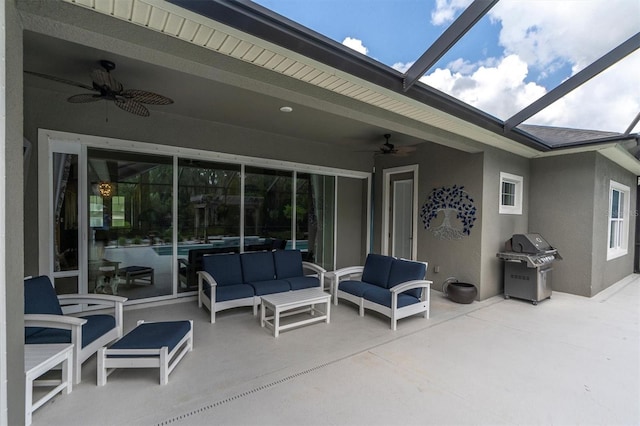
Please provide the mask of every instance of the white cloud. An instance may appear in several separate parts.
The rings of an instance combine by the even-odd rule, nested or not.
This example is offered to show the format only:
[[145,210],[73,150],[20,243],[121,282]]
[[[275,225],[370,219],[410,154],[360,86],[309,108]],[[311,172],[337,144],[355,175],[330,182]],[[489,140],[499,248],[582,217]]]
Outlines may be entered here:
[[[431,74],[423,77],[421,81],[435,88],[451,95],[496,117],[506,119],[544,94],[545,88],[536,84],[524,82],[528,72],[527,65],[517,55],[510,55],[502,60],[494,67],[479,66],[473,73],[453,72],[448,69],[438,69]],[[469,66],[465,64],[461,69],[465,69]]]
[[[535,70],[542,78],[552,74],[563,66],[569,66],[574,74],[636,33],[640,23],[640,3],[631,0],[550,2],[544,1],[521,0],[499,2],[490,13],[490,18],[500,21],[501,29],[499,36],[500,43],[504,48],[504,56],[500,58],[489,58],[475,64],[462,57],[450,62],[445,69],[437,69],[420,80],[501,119],[506,119],[545,94],[548,90],[540,84],[525,81],[529,72]],[[640,69],[640,53],[635,53],[616,66],[604,72],[530,119],[528,123],[599,130],[624,131],[640,109],[640,74],[633,70]],[[450,21],[461,6],[454,0],[438,0],[432,16],[434,23]]]
[[[500,22],[499,44],[505,49],[502,57],[490,57],[474,63],[462,57],[451,61],[445,69],[437,69],[420,79],[423,82],[504,121],[545,94],[548,90],[540,82],[561,68],[569,65],[573,75],[636,33],[640,23],[640,3],[634,0],[580,1],[559,1],[520,0],[499,2],[489,13],[490,18]],[[640,52],[636,52],[612,68],[597,76],[530,119],[526,123],[544,125],[624,132],[640,109],[640,75],[636,70],[640,69]],[[437,25],[449,24],[469,4],[472,0],[437,0],[432,15],[432,24]],[[343,44],[365,55],[369,52],[360,39],[346,37]],[[397,62],[392,67],[404,74],[415,62]],[[534,69],[539,76],[539,82],[527,81],[527,77]]]
[[362,54],[367,55],[369,50],[368,49],[368,48],[364,46],[362,40],[357,39],[355,38],[347,37],[343,40],[342,44]]
[[436,0],[436,6],[431,15],[431,23],[434,25],[442,25],[450,23],[453,21],[457,13],[463,11],[473,0]]
[[399,62],[392,64],[392,68],[397,70],[401,72],[402,73],[406,73],[409,68],[416,62],[414,61],[410,62],[405,62],[407,63]]
[[566,61],[574,66],[574,72],[581,69],[636,33],[640,25],[640,3],[634,0],[580,1],[557,1],[520,0],[516,1],[501,1],[489,12],[491,17],[501,22],[500,43],[505,49],[505,54],[517,53],[528,65],[544,68],[557,66]]

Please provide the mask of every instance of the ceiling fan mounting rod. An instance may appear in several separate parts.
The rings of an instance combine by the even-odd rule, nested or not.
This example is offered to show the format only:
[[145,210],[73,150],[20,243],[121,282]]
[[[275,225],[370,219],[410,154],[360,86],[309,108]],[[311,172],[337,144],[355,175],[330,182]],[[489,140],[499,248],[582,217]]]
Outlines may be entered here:
[[100,60],[100,65],[108,72],[109,72],[115,69],[116,67],[114,62],[106,60]]

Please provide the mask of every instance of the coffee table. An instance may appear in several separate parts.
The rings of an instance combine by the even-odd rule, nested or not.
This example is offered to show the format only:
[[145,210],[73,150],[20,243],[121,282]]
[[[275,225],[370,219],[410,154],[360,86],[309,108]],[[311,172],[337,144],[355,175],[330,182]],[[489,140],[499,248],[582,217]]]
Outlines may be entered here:
[[[261,296],[261,327],[267,327],[272,329],[274,333],[274,337],[278,337],[280,332],[292,328],[323,321],[329,324],[330,320],[330,302],[331,296],[319,288],[312,288],[272,294]],[[311,318],[302,319],[297,321],[293,321],[284,325],[280,324],[280,318],[306,312],[311,313]],[[316,308],[316,305],[323,305],[325,306],[324,311]],[[274,314],[270,316],[265,315],[268,309]]]

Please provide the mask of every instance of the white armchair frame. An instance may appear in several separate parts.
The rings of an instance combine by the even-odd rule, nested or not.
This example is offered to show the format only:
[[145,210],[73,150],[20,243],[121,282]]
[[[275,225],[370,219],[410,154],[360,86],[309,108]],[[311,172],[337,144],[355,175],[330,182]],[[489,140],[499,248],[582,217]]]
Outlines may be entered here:
[[97,307],[103,307],[107,309],[114,308],[115,327],[83,348],[82,343],[82,327],[87,321],[86,319],[65,315],[37,314],[24,314],[25,327],[41,327],[71,330],[71,341],[74,345],[73,350],[73,363],[72,372],[74,384],[79,384],[81,380],[81,369],[82,363],[104,346],[123,336],[123,306],[128,298],[119,296],[90,294],[84,295],[76,294],[57,295],[61,307],[70,305],[87,304]]
[[[385,315],[391,319],[391,330],[397,330],[397,320],[420,313],[428,319],[430,315],[430,287],[433,281],[427,280],[413,280],[401,283],[389,289],[392,297],[391,302],[391,308],[367,300],[361,297],[339,290],[339,282],[345,279],[360,280],[364,270],[364,266],[352,266],[339,269],[328,274],[331,279],[331,292],[336,306],[339,298],[347,300],[357,305],[359,309],[359,315],[364,316],[364,309],[370,309]],[[421,288],[420,302],[400,308],[398,308],[398,295],[403,292],[415,288]],[[428,262],[419,262],[425,264],[425,270],[428,271]]]
[[323,267],[307,261],[302,261],[303,273],[307,274],[309,272],[312,274],[316,274],[318,278],[319,282],[319,286],[322,290],[324,287],[324,278],[326,271]]
[[[205,271],[197,271],[198,283],[198,307],[200,308],[204,305],[210,312],[210,322],[215,324],[215,314],[220,311],[232,308],[246,306],[252,306],[254,316],[257,316],[257,309],[261,302],[260,296],[255,296],[244,298],[225,301],[216,301],[216,293],[215,289],[218,284],[211,274]],[[204,292],[205,286],[209,286],[211,290],[210,293],[211,297],[208,297]]]

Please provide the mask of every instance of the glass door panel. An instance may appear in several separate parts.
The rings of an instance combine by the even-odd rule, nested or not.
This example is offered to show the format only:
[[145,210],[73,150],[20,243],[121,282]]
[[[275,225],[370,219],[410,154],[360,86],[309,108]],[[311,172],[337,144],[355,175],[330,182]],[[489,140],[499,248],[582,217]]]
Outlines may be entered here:
[[296,177],[296,245],[303,253],[304,260],[315,263],[329,270],[333,270],[334,258],[335,184],[335,177],[302,173],[298,173]]
[[123,295],[131,300],[173,295],[173,251],[172,247],[173,195],[173,159],[168,157],[92,149],[87,153],[88,225],[88,291],[92,292]]
[[286,241],[287,248],[293,247],[292,234],[293,207],[292,200],[292,186],[293,176],[292,172],[252,167],[245,167],[244,221],[244,251],[270,249],[280,241]]
[[201,267],[201,255],[219,252],[239,251],[241,188],[240,165],[208,162],[185,159],[178,159],[178,238],[177,243],[179,292],[193,291],[197,289],[197,278],[196,273]]
[[54,152],[52,157],[53,219],[53,269],[54,285],[58,294],[78,293],[80,291],[78,283],[79,269],[79,242],[78,231],[79,227],[78,190],[78,154]]

